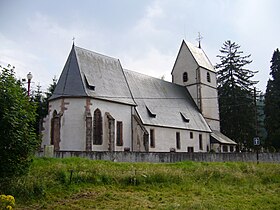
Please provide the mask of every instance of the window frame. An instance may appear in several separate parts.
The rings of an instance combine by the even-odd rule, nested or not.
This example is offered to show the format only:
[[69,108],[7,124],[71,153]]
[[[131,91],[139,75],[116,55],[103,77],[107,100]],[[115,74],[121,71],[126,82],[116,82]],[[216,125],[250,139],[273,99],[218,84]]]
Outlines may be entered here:
[[186,73],[185,71],[183,74],[183,82],[187,82],[189,80],[188,75],[187,71]]
[[203,141],[202,134],[199,134],[199,150],[203,150]]
[[116,141],[116,145],[119,146],[123,146],[123,122],[121,121],[117,121],[117,126],[116,130],[117,128],[116,134],[117,132],[116,139],[117,137]]
[[176,132],[176,149],[180,150],[181,148],[181,143],[180,132]]
[[93,145],[102,145],[103,143],[103,121],[101,112],[98,108],[94,111],[93,128]]
[[211,77],[209,72],[207,72],[207,82],[211,83]]
[[150,129],[150,146],[151,148],[155,148],[155,130],[154,129]]

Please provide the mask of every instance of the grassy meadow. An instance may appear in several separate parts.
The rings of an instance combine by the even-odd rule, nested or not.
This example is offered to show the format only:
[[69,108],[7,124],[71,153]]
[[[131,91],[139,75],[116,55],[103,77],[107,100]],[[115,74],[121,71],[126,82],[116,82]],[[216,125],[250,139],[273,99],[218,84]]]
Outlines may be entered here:
[[215,163],[193,162],[163,163],[121,163],[105,161],[96,161],[79,158],[56,159],[52,158],[35,158],[28,174],[7,184],[3,193],[14,195],[16,202],[16,209],[280,209],[280,164],[264,163],[245,163],[237,162]]

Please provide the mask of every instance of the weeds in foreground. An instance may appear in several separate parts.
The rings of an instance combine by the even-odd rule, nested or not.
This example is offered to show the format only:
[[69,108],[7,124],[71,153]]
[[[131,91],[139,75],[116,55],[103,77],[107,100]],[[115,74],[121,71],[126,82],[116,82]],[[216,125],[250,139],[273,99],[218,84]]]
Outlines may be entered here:
[[[79,158],[56,159],[50,158],[35,158],[31,168],[27,175],[11,181],[7,183],[3,191],[3,185],[0,185],[0,193],[13,194],[21,205],[29,205],[36,203],[44,203],[41,205],[46,205],[73,197],[77,203],[84,202],[88,205],[92,205],[92,200],[95,200],[95,206],[91,208],[114,208],[117,203],[119,207],[128,208],[119,202],[123,199],[130,198],[136,202],[132,203],[126,202],[126,205],[136,205],[140,206],[145,204],[144,208],[151,208],[167,209],[182,208],[192,206],[193,209],[214,209],[220,205],[229,208],[245,207],[251,205],[254,201],[256,206],[261,207],[265,202],[269,206],[278,207],[280,202],[279,193],[280,195],[280,164],[268,164],[262,163],[258,165],[251,163],[211,163],[183,162],[168,164],[136,163],[117,163],[106,161],[95,161]],[[107,204],[112,203],[112,206],[103,206],[105,199]],[[87,195],[79,198],[75,195]],[[166,205],[169,201],[173,204],[170,206]],[[245,203],[239,203],[241,199]],[[157,192],[163,192],[161,195]],[[255,201],[251,200],[256,197]]]

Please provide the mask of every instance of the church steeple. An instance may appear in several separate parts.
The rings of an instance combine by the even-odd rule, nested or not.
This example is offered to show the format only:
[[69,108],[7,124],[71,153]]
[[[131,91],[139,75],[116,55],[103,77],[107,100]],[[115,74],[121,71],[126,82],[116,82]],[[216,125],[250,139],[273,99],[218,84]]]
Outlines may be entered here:
[[217,90],[216,73],[213,66],[204,52],[201,48],[201,44],[200,42],[202,38],[199,32],[199,46],[197,47],[191,44],[184,41],[182,43],[172,71],[172,82],[186,87],[191,95],[197,106],[212,129],[218,131],[220,130],[219,115],[218,99],[217,94]]

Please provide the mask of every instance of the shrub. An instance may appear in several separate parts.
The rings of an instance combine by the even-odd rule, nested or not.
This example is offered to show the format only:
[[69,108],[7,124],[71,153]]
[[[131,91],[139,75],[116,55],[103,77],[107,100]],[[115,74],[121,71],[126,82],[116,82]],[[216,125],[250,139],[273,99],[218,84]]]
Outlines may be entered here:
[[14,207],[15,207],[15,200],[13,196],[9,195],[0,195],[0,208],[1,210],[4,209],[2,210],[6,209],[10,210],[11,209]]
[[1,127],[0,132],[1,139],[0,144],[0,179],[6,179],[1,181],[4,182],[16,176],[24,174],[27,172],[32,160],[31,156],[32,156],[38,145],[38,141],[33,127],[35,120],[35,103],[30,102],[20,82],[17,81],[14,74],[14,68],[9,67],[3,69],[0,65],[0,123]]

